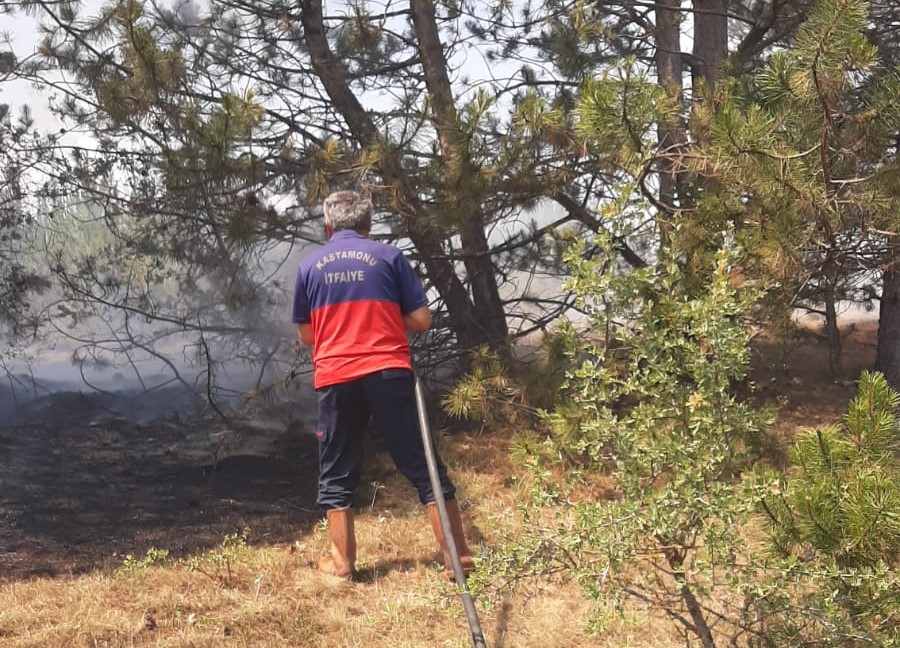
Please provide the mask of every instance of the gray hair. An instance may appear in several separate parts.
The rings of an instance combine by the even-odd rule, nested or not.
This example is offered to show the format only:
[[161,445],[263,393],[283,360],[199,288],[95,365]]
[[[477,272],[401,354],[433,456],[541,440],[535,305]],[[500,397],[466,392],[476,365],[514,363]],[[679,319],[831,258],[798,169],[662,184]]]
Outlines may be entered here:
[[368,228],[371,224],[372,204],[369,200],[364,199],[357,191],[344,190],[331,193],[323,202],[325,224],[334,231],[347,230],[360,230]]

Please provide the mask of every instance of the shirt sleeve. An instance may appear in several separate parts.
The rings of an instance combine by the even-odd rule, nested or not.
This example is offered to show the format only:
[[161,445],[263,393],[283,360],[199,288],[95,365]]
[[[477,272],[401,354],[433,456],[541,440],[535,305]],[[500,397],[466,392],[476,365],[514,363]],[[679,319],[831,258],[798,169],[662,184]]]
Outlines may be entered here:
[[408,261],[402,253],[398,253],[393,264],[397,273],[398,277],[399,301],[402,315],[406,315],[423,306],[428,305],[428,300],[421,283]]
[[293,309],[292,314],[294,323],[299,324],[306,324],[311,323],[309,308],[309,303],[306,288],[305,272],[302,264],[298,269],[295,285],[293,303]]

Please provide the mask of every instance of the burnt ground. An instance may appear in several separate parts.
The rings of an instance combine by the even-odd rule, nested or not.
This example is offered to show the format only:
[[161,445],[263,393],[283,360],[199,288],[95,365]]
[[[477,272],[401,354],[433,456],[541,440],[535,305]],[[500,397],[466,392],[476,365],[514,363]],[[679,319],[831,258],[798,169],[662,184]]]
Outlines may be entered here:
[[[125,554],[142,555],[151,547],[167,549],[175,558],[219,545],[225,535],[246,529],[249,542],[260,544],[288,543],[311,530],[319,518],[315,503],[316,477],[316,443],[312,428],[313,404],[284,403],[224,422],[214,415],[185,419],[172,415],[156,420],[148,414],[129,421],[121,416],[134,405],[99,396],[67,393],[48,395],[14,411],[0,409],[0,581],[40,576],[63,576],[121,565]],[[759,336],[752,373],[759,400],[778,407],[777,434],[787,443],[798,427],[814,427],[837,421],[855,390],[855,378],[874,363],[876,322],[861,322],[844,329],[844,373],[836,381],[828,373],[826,348],[813,330],[782,341]]]
[[0,581],[43,576],[62,576],[121,565],[126,553],[141,556],[151,547],[166,549],[175,557],[217,546],[226,534],[246,529],[249,543],[286,543],[309,531],[316,522],[316,442],[310,423],[315,414],[302,406],[283,407],[276,416],[238,416],[226,422],[214,414],[184,420],[176,416],[140,423],[121,418],[101,396],[66,393],[39,398],[0,420]]

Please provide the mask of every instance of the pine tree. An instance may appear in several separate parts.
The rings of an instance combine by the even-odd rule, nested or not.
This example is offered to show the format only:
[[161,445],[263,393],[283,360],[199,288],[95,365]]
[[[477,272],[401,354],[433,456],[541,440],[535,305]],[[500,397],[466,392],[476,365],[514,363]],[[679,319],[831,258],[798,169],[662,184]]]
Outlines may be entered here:
[[[28,303],[34,295],[47,288],[47,279],[33,265],[30,257],[34,252],[29,235],[33,216],[30,207],[34,204],[33,185],[29,180],[29,170],[44,163],[43,154],[48,141],[36,133],[30,112],[26,109],[15,115],[11,114],[5,105],[0,105],[0,326],[0,336],[5,333],[10,337],[34,327],[33,314]],[[2,57],[0,53],[0,76],[3,72]]]
[[821,430],[808,430],[799,436],[790,456],[798,471],[784,482],[782,496],[767,503],[772,528],[771,540],[784,569],[779,581],[785,594],[763,602],[763,609],[772,615],[767,623],[769,635],[780,637],[783,645],[863,645],[900,646],[900,575],[900,425],[897,418],[900,396],[880,373],[863,373],[858,391],[841,423]]
[[892,187],[898,172],[895,137],[900,128],[900,74],[881,65],[877,49],[864,34],[868,18],[867,5],[859,0],[823,0],[798,31],[790,49],[775,53],[757,75],[724,84],[708,120],[711,146],[695,158],[699,167],[719,180],[719,190],[702,200],[683,246],[702,252],[702,240],[729,222],[736,223],[736,234],[747,252],[744,269],[772,288],[768,296],[784,308],[806,307],[824,316],[833,373],[840,373],[841,340],[837,319],[837,303],[842,300],[870,301],[877,293],[876,283],[883,268],[892,268],[896,252],[895,233],[900,225],[897,189]]

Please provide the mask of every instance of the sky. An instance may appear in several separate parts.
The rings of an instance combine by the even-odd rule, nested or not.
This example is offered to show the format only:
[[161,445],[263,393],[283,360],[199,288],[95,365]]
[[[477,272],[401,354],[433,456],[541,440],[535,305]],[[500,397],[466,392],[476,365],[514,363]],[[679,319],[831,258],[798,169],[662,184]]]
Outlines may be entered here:
[[[34,55],[41,38],[36,17],[20,13],[14,14],[0,13],[0,51],[12,50],[18,60],[23,60]],[[29,83],[20,81],[4,81],[0,77],[0,103],[10,104],[14,115],[22,106],[27,105],[31,108],[39,129],[51,128],[59,124],[46,107],[47,98],[45,92]],[[85,15],[92,15],[98,12],[103,3],[103,0],[85,0],[83,3]],[[1,5],[6,0],[0,0]]]

